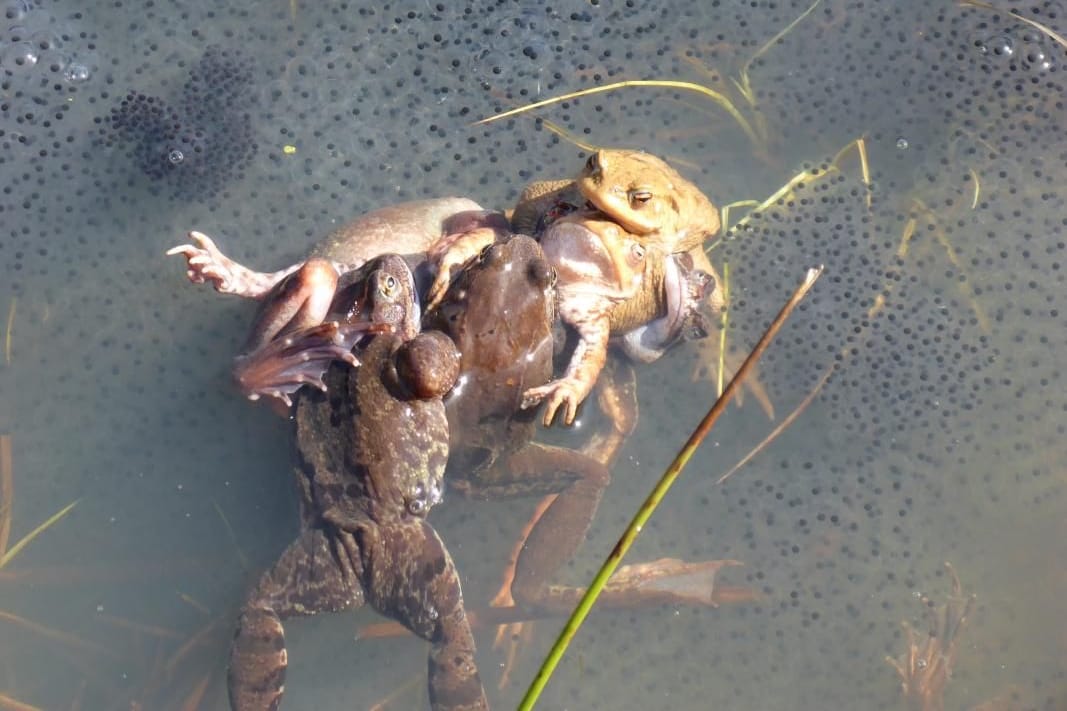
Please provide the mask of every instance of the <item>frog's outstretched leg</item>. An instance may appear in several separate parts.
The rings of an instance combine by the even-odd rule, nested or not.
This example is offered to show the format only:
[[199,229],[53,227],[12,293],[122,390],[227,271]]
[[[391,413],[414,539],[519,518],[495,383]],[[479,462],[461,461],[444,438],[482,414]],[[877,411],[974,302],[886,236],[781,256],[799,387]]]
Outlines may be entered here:
[[187,259],[187,275],[190,281],[196,284],[210,282],[219,293],[232,294],[253,299],[262,299],[272,290],[277,283],[297,269],[301,265],[294,265],[278,272],[267,273],[254,271],[232,260],[221,252],[210,237],[197,231],[191,231],[188,235],[193,244],[177,245],[166,252],[167,256],[181,255]]
[[287,406],[291,406],[291,396],[305,384],[326,391],[323,377],[333,361],[339,360],[356,367],[360,362],[352,350],[365,336],[392,330],[394,325],[386,323],[343,323],[336,321],[329,321],[275,339],[246,355],[238,356],[235,360],[233,372],[239,388],[252,401],[264,396],[277,398]]
[[283,694],[287,660],[282,619],[297,615],[308,615],[323,611],[338,611],[358,608],[364,604],[364,593],[358,570],[352,568],[348,558],[322,529],[312,529],[305,532],[285,550],[275,565],[263,575],[247,600],[240,615],[230,653],[228,680],[231,707],[237,711],[254,711],[278,708]]
[[475,661],[475,645],[464,607],[459,577],[450,555],[432,526],[423,518],[413,517],[381,527],[368,522],[357,524],[337,536],[355,566],[361,566],[365,598],[376,610],[400,622],[418,636],[430,642],[428,673],[430,703],[432,711],[487,711],[488,706]]
[[489,709],[475,664],[475,646],[464,609],[458,574],[442,542],[426,520],[415,518],[405,525],[380,528],[370,520],[350,525],[353,530],[334,530],[330,527],[306,530],[283,554],[275,566],[262,577],[241,612],[230,655],[229,688],[231,707],[239,711],[279,708],[282,699],[287,661],[282,620],[294,616],[354,609],[368,603],[432,644],[429,657],[429,688],[432,711],[476,711]]
[[318,258],[310,258],[273,287],[270,293],[270,298],[263,301],[243,348],[244,352],[249,353],[261,348],[277,338],[322,323],[329,312],[336,293],[339,276],[338,268],[329,261]]

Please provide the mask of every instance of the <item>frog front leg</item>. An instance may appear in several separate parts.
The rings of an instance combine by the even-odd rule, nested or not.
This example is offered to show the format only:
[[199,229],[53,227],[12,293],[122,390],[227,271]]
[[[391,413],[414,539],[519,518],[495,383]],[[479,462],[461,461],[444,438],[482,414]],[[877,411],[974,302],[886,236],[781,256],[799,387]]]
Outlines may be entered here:
[[242,608],[230,652],[228,682],[231,707],[237,711],[254,711],[278,708],[282,700],[287,664],[287,656],[282,620],[292,616],[359,608],[365,602],[358,570],[351,566],[348,558],[321,528],[306,531],[286,549],[272,568],[263,575]]
[[231,294],[253,299],[262,299],[283,279],[297,269],[301,265],[295,265],[277,272],[257,272],[234,261],[221,252],[210,237],[197,231],[190,231],[188,236],[192,243],[175,246],[166,252],[167,256],[183,255],[187,261],[187,277],[192,283],[197,284],[211,282],[218,293]]
[[563,411],[562,421],[568,425],[573,424],[577,414],[577,409],[591,391],[606,360],[610,334],[610,320],[606,314],[595,316],[585,314],[578,318],[568,318],[565,308],[566,304],[561,302],[561,318],[575,326],[579,334],[579,339],[564,376],[539,387],[531,388],[524,392],[521,407],[525,409],[534,406],[544,399],[545,405],[543,420],[545,426],[550,426],[561,407]]
[[463,211],[451,216],[444,222],[442,236],[433,243],[427,251],[427,258],[437,268],[434,280],[426,294],[427,311],[433,310],[443,299],[450,285],[453,276],[464,265],[490,245],[510,234],[510,226],[504,215],[493,211]]

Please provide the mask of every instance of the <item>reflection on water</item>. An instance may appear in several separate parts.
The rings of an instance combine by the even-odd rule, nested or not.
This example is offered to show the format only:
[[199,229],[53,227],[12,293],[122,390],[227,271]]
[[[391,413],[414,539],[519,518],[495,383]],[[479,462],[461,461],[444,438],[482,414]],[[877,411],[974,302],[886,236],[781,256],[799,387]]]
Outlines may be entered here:
[[[710,5],[476,3],[395,8],[349,3],[105,6],[11,1],[0,16],[0,187],[0,312],[5,319],[0,432],[11,437],[13,542],[76,498],[79,505],[0,570],[0,693],[41,708],[224,707],[224,667],[232,623],[247,586],[293,536],[296,520],[286,423],[238,399],[226,372],[251,316],[246,306],[191,289],[162,252],[192,227],[220,237],[236,257],[259,268],[280,268],[340,221],[374,206],[416,197],[462,193],[503,208],[528,178],[569,176],[581,162],[578,150],[526,117],[472,129],[471,120],[557,93],[623,79],[667,77],[703,83],[732,98],[754,127],[755,141],[717,105],[694,93],[637,87],[544,109],[542,115],[597,145],[641,147],[668,158],[720,204],[767,197],[804,168],[820,169],[711,255],[730,263],[734,298],[728,342],[739,351],[751,345],[809,263],[824,262],[828,271],[769,352],[760,373],[781,421],[833,367],[825,387],[792,427],[722,487],[712,483],[774,427],[751,401],[729,412],[639,541],[633,557],[733,558],[746,566],[723,571],[723,584],[755,586],[764,596],[757,604],[593,615],[543,698],[549,708],[902,708],[899,681],[884,660],[908,649],[901,620],[925,631],[924,598],[940,605],[953,587],[943,565],[950,560],[974,603],[946,688],[946,708],[969,708],[998,697],[996,708],[1063,708],[1067,553],[1064,549],[1064,169],[1063,47],[1045,31],[999,12],[950,4],[824,2],[748,66],[756,51],[808,8],[807,2]],[[200,202],[153,190],[139,164],[100,143],[98,123],[131,89],[173,101],[211,44],[239,50],[253,61],[252,91],[242,93],[259,149],[241,178],[228,175],[219,195]],[[591,535],[567,576],[579,582],[597,565],[648,488],[707,406],[714,385],[687,372],[704,353],[692,345],[639,372],[642,414]],[[377,618],[367,613],[291,622],[289,705],[367,706],[424,672],[424,648],[409,639],[352,641],[357,628]],[[469,603],[484,603],[532,502],[473,504],[451,498],[433,515],[461,570]],[[495,707],[513,706],[553,635],[544,622],[503,691],[494,690],[502,657],[479,632],[482,672]],[[1038,2],[1018,12],[1063,33],[1063,7]],[[874,184],[869,203],[855,152],[835,154],[862,135]],[[747,102],[731,82],[746,68],[753,94]],[[394,707],[421,706],[421,680]]]

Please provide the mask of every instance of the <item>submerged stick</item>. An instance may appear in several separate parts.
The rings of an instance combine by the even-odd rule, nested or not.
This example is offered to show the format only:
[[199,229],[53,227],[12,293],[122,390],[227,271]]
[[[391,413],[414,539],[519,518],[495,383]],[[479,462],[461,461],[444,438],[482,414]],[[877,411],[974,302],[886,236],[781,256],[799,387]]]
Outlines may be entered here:
[[640,508],[596,575],[550,651],[519,705],[520,711],[529,711],[533,707],[572,639],[588,614],[603,588],[664,496],[724,410],[743,382],[798,303],[802,300],[823,271],[823,266],[808,270],[804,280],[774,319],[717,400],[694,431]]
[[0,434],[0,556],[5,556],[8,547],[13,511],[13,474],[12,451],[12,438],[10,434]]
[[21,539],[0,557],[0,569],[2,569],[19,554],[19,552],[35,538],[68,514],[81,499],[72,502],[42,523]]

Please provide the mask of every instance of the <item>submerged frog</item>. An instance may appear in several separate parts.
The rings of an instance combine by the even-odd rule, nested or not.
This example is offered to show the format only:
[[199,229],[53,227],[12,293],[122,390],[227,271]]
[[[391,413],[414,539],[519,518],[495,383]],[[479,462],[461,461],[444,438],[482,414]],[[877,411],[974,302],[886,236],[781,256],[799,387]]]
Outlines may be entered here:
[[538,244],[528,236],[516,235],[506,241],[494,243],[460,273],[439,308],[426,314],[426,328],[439,328],[453,338],[461,354],[459,383],[446,400],[451,432],[451,455],[447,475],[450,487],[472,498],[495,499],[556,493],[560,494],[540,525],[541,538],[532,537],[518,561],[514,589],[516,599],[530,608],[545,605],[549,581],[560,565],[570,559],[584,539],[611,474],[603,464],[576,451],[531,442],[536,430],[536,413],[520,408],[523,389],[551,379],[554,349],[555,288],[556,276]]
[[[458,574],[444,545],[425,517],[432,506],[439,502],[449,449],[449,427],[441,396],[453,386],[459,370],[459,355],[452,341],[439,331],[413,335],[407,326],[399,332],[377,335],[362,352],[362,365],[357,370],[337,363],[327,373],[328,392],[305,391],[298,396],[295,414],[301,496],[302,533],[261,578],[242,609],[231,651],[229,680],[231,705],[236,709],[274,709],[280,704],[287,661],[282,618],[353,609],[366,603],[398,621],[429,642],[429,690],[431,707],[436,711],[488,708],[475,663],[475,646],[465,612]],[[414,307],[411,291],[395,303]],[[400,259],[385,259],[386,270],[404,264]],[[390,274],[401,283],[409,282],[402,275]]]
[[190,232],[191,243],[173,247],[166,254],[186,257],[188,278],[194,283],[210,282],[217,291],[262,301],[262,307],[234,369],[239,386],[251,400],[270,395],[290,405],[290,396],[304,384],[321,385],[321,378],[332,359],[354,360],[350,348],[367,334],[350,324],[361,321],[360,301],[352,292],[353,284],[362,284],[367,272],[359,270],[369,259],[384,253],[397,253],[421,262],[427,252],[446,281],[458,260],[442,252],[444,246],[495,239],[496,234],[509,231],[506,219],[468,199],[454,197],[403,203],[369,212],[339,228],[314,248],[306,260],[276,272],[256,272],[226,257],[206,234]]
[[[427,314],[424,326],[443,330],[454,340],[462,355],[457,387],[445,398],[451,434],[450,458],[446,476],[450,488],[476,499],[492,499],[557,494],[533,528],[518,557],[511,589],[515,600],[526,609],[565,612],[573,606],[577,589],[554,584],[554,577],[584,541],[610,479],[610,463],[618,447],[636,424],[636,399],[626,383],[602,397],[600,402],[613,412],[605,431],[594,432],[583,452],[531,441],[536,431],[536,412],[520,408],[524,391],[551,379],[554,344],[553,329],[556,277],[539,244],[529,237],[517,234],[506,241],[494,243],[461,272],[440,306]],[[704,573],[705,589],[698,582],[678,584],[679,561],[663,561],[623,570],[611,583],[605,605],[622,606],[665,601],[707,603],[711,595],[711,579],[722,562],[685,564],[684,576],[695,581]]]

